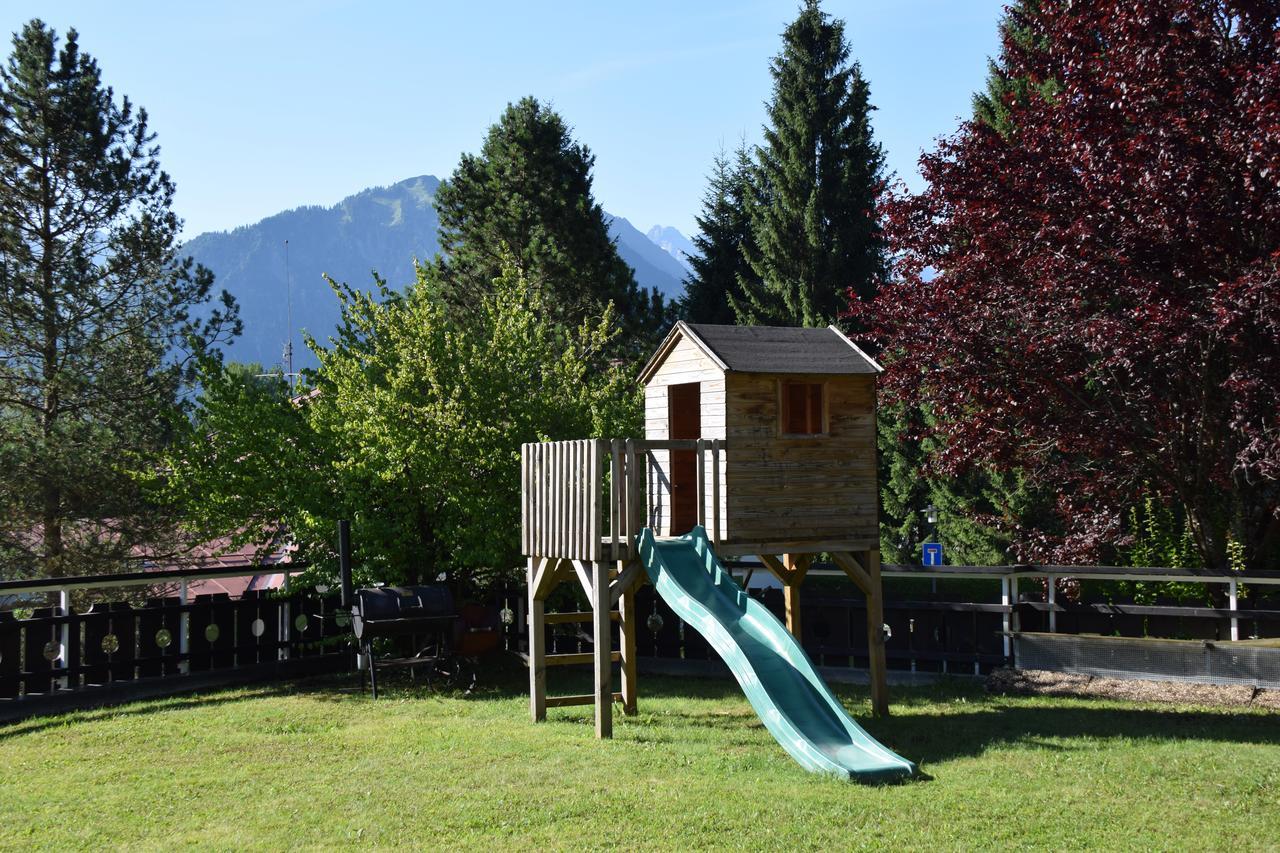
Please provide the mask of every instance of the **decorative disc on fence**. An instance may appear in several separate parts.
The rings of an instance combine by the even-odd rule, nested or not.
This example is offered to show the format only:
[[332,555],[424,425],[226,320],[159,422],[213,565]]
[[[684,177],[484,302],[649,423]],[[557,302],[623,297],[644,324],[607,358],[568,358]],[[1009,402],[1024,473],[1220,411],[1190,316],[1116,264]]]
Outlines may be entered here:
[[46,643],[43,649],[43,655],[45,659],[51,662],[58,660],[62,655],[62,647],[60,643],[53,641]]
[[120,644],[119,638],[114,634],[107,634],[102,638],[101,645],[102,651],[109,655],[114,653],[119,650]]
[[300,632],[305,631],[308,625],[308,618],[306,614],[299,614],[294,621],[295,628]]
[[172,639],[171,632],[167,629],[162,628],[157,631],[155,635],[155,643],[157,647],[164,649],[171,645]]
[[338,628],[346,628],[350,623],[350,614],[345,611],[338,611],[335,615],[335,623]]
[[260,618],[255,618],[251,624],[251,632],[254,637],[261,637],[265,632],[265,624],[264,620]]
[[209,624],[205,629],[204,634],[206,641],[210,643],[216,642],[220,635],[220,630],[218,625],[214,624]]
[[650,632],[656,635],[661,631],[664,625],[664,618],[654,610],[646,620],[646,625]]

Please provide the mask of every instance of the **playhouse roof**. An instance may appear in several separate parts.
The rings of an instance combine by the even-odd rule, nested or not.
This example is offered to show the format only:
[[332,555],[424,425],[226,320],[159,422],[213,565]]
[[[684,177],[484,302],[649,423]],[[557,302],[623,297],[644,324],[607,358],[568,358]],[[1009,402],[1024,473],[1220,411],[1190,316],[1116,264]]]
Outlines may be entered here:
[[647,382],[681,336],[686,336],[724,370],[734,372],[843,375],[879,373],[883,369],[834,326],[815,328],[690,324],[680,321],[673,329],[640,373],[640,382]]

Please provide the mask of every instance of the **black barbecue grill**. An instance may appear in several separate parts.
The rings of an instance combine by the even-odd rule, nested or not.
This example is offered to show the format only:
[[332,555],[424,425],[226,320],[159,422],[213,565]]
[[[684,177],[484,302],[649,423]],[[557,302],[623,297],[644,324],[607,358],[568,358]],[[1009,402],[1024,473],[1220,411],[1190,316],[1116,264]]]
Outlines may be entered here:
[[[352,603],[352,624],[354,633],[368,667],[372,697],[377,698],[377,666],[427,666],[429,675],[452,675],[452,644],[455,622],[458,617],[450,590],[444,585],[363,588],[354,591]],[[379,660],[373,653],[373,642],[379,638],[410,638],[418,652],[409,656]]]

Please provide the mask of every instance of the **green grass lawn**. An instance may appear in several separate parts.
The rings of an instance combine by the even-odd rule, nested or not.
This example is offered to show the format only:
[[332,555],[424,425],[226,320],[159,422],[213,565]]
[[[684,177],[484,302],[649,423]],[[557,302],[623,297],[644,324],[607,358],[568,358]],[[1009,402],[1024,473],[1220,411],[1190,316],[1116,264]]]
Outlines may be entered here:
[[[893,691],[894,717],[865,725],[889,747],[919,762],[932,779],[886,787],[855,785],[805,774],[774,742],[731,681],[644,678],[639,717],[616,720],[613,742],[593,740],[586,709],[552,709],[548,723],[532,725],[517,680],[478,696],[438,696],[394,684],[377,704],[350,691],[350,681],[239,689],[26,721],[0,728],[0,846],[250,847],[331,846],[352,842],[402,847],[682,848],[1039,847],[1274,849],[1280,841],[1280,715],[1249,711],[1145,705],[1101,700],[992,697],[967,682]],[[870,708],[864,689],[837,687],[854,716],[864,720]],[[552,687],[565,687],[565,675],[555,671]]]

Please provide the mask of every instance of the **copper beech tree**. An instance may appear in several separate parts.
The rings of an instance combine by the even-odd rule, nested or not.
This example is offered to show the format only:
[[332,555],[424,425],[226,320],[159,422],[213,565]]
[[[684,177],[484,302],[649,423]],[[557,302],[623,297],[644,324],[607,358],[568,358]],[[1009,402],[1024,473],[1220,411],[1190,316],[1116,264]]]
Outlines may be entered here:
[[874,302],[852,305],[889,361],[883,387],[886,398],[927,408],[939,450],[929,462],[937,471],[954,474],[974,465],[1021,471],[1056,493],[1062,535],[1022,531],[1021,557],[1089,563],[1106,557],[1122,534],[1121,513],[1141,495],[1153,493],[1183,510],[1206,566],[1226,566],[1230,541],[1243,545],[1247,566],[1272,561],[1280,544],[1280,3],[1210,0],[1044,0],[1026,19],[1033,38],[1005,39],[1003,72],[1051,92],[1047,97],[1008,97],[1008,134],[971,120],[920,162],[928,186],[918,195],[898,195],[886,206],[895,272]]

